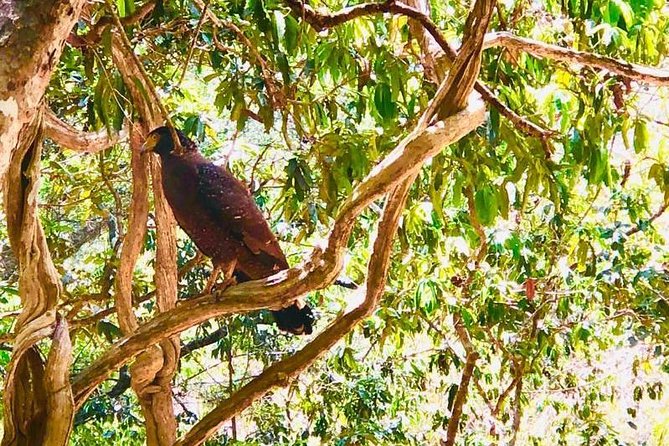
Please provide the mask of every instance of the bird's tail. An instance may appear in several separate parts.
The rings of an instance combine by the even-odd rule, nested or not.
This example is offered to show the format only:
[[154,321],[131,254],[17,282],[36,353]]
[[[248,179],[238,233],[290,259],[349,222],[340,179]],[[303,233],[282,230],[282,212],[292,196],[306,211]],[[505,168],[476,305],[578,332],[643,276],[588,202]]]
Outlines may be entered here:
[[298,335],[305,334],[312,334],[314,318],[311,308],[307,305],[301,308],[299,307],[297,303],[293,303],[291,306],[277,310],[273,310],[272,313],[279,329]]
[[[307,334],[311,334],[313,330],[314,317],[311,308],[307,305],[300,308],[297,303],[293,303],[291,306],[277,310],[271,312],[279,329],[296,335]],[[236,270],[234,274],[238,284],[252,279],[247,275],[241,271]]]

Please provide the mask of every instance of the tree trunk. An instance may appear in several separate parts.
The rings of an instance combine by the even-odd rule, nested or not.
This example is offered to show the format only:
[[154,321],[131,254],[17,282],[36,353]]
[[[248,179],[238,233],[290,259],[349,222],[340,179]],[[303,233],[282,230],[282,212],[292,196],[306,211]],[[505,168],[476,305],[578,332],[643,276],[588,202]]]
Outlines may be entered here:
[[0,94],[0,178],[4,178],[12,152],[20,146],[30,142],[22,141],[22,135],[26,134],[35,117],[35,113],[41,102],[52,72],[59,60],[65,39],[78,18],[85,0],[3,0],[0,9]]
[[[53,70],[58,62],[66,38],[78,18],[85,0],[4,0],[0,9],[0,86],[0,176],[5,192],[5,206],[10,242],[19,265],[19,290],[23,308],[16,325],[17,339],[23,340],[15,345],[6,380],[3,397],[4,413],[4,430],[3,445],[66,445],[68,440],[74,408],[68,376],[71,346],[70,340],[56,320],[54,309],[60,296],[60,281],[51,258],[37,211],[37,198],[41,149],[42,116],[38,111]],[[36,344],[40,339],[54,333],[53,326],[60,326],[52,344],[53,354],[46,365]]]

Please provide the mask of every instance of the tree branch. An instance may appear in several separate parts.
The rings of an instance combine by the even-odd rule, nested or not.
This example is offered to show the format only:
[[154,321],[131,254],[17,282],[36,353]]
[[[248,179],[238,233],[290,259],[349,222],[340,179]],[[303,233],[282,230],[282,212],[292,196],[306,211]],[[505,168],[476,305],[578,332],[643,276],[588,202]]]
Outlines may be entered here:
[[464,405],[468,395],[468,388],[479,353],[473,351],[468,353],[467,353],[465,365],[453,405],[453,409],[447,427],[447,437],[446,441],[441,443],[445,446],[452,446],[454,445]]
[[104,150],[124,140],[127,136],[127,131],[123,128],[118,134],[112,135],[105,129],[95,132],[84,132],[80,131],[73,126],[58,118],[52,111],[47,109],[44,116],[44,126],[45,136],[61,146],[79,152],[83,152],[93,154]]
[[45,380],[47,419],[44,446],[62,446],[68,443],[74,418],[74,403],[69,378],[70,368],[72,361],[72,346],[67,324],[64,318],[57,316],[53,334],[53,338],[45,370]]
[[669,202],[664,202],[658,210],[645,221],[645,225],[639,224],[628,230],[625,234],[628,238],[629,237],[641,231],[643,227],[646,227],[654,222],[658,218],[663,215],[669,206]]
[[545,58],[570,64],[577,64],[605,70],[634,80],[647,85],[658,86],[669,86],[669,71],[630,63],[609,57],[562,47],[522,37],[517,36],[509,32],[495,32],[486,36],[484,48],[488,48],[501,46],[505,48],[526,52],[538,58]]
[[[38,2],[15,1],[3,1],[1,9],[2,23],[2,43],[0,47],[0,58],[3,62],[0,66],[0,180],[4,178],[12,153],[25,143],[24,136],[35,123],[36,112],[40,107],[52,73],[58,64],[66,38],[77,21],[86,0],[45,0]],[[5,186],[0,182],[0,188]]]

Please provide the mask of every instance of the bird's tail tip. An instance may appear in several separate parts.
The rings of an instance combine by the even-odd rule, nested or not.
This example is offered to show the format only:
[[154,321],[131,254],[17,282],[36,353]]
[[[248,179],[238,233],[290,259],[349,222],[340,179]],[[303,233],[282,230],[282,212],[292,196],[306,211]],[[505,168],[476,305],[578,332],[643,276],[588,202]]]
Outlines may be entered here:
[[301,308],[295,303],[288,307],[272,311],[272,313],[279,329],[296,335],[311,334],[313,330],[314,317],[311,308],[307,305]]

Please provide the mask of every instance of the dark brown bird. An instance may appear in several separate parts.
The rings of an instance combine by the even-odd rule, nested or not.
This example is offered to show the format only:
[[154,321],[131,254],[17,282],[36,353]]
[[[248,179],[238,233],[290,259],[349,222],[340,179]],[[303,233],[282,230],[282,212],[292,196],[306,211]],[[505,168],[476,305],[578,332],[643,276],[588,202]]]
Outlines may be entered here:
[[[162,173],[162,182],[166,197],[181,228],[186,232],[203,254],[211,258],[215,267],[224,273],[227,283],[234,276],[238,282],[263,278],[290,267],[273,232],[244,184],[235,178],[227,169],[213,164],[200,154],[195,143],[177,130],[182,150],[176,151],[173,139],[168,127],[161,127],[152,131],[145,140],[144,151],[156,152],[161,157]],[[300,307],[294,302],[291,306],[272,312],[279,329],[295,334],[312,334],[313,314],[308,306]]]

